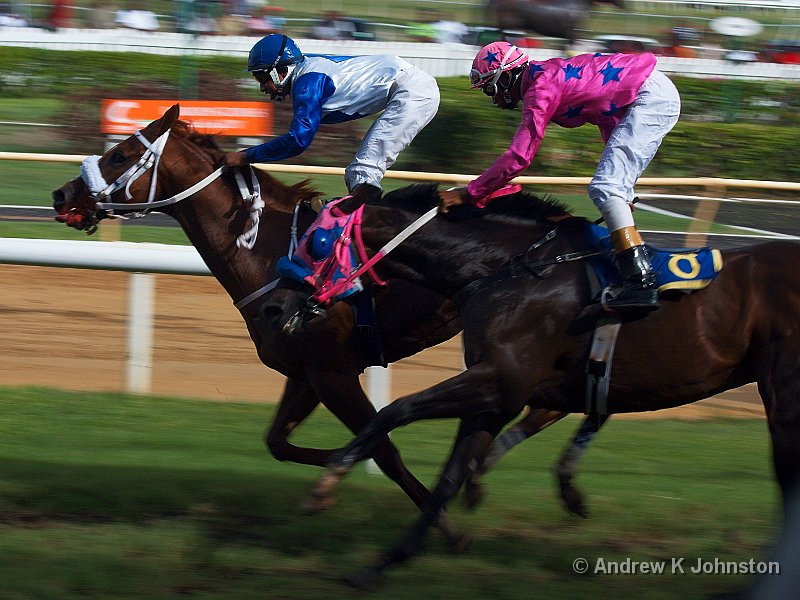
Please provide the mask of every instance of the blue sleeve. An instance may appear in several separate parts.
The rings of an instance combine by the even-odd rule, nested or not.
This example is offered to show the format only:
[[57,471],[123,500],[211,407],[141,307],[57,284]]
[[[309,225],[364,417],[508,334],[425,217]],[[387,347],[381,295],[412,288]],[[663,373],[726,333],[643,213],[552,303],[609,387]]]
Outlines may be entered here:
[[293,117],[289,132],[263,144],[247,149],[246,154],[248,162],[275,162],[296,156],[306,150],[311,143],[320,125],[322,114],[322,106],[335,91],[333,81],[327,74],[312,72],[303,75],[292,84]]

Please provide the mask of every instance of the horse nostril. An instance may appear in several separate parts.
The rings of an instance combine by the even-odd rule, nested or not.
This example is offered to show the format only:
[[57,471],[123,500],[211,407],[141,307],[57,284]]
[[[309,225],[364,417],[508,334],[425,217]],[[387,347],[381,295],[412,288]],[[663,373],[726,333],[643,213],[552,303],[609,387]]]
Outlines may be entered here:
[[272,304],[265,304],[261,309],[261,316],[266,322],[270,323],[273,328],[280,329],[283,325],[283,321],[285,321],[285,309],[280,306]]
[[65,206],[66,202],[66,197],[63,190],[59,189],[52,192],[53,206],[54,210],[58,212],[62,212]]

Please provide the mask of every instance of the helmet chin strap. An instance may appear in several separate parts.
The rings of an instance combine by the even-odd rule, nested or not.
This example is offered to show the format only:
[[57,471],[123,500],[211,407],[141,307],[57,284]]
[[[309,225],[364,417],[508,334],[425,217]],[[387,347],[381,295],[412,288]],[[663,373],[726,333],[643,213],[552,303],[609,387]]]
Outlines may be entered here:
[[270,76],[276,88],[276,91],[274,95],[274,100],[283,102],[289,90],[285,89],[289,86],[291,77],[296,66],[292,64],[287,66],[287,73],[283,79],[281,80],[276,68],[270,71]]
[[517,83],[519,79],[521,73],[514,73],[513,71],[509,71],[510,82],[507,87],[501,86],[498,81],[497,89],[498,91],[502,90],[502,98],[505,105],[511,107],[513,103],[512,90]]

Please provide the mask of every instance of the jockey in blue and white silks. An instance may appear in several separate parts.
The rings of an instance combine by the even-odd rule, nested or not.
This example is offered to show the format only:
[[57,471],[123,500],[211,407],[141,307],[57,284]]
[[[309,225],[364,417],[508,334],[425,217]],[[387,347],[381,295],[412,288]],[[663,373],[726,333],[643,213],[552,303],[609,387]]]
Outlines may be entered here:
[[300,154],[310,146],[321,124],[334,124],[381,113],[366,134],[353,160],[345,170],[345,182],[349,191],[364,200],[380,194],[382,178],[399,154],[432,119],[437,112],[440,96],[434,77],[394,55],[339,56],[303,55],[291,39],[281,35],[273,34],[259,41],[251,50],[249,68],[261,85],[261,90],[275,100],[281,100],[288,95],[292,100],[293,118],[288,132],[268,142],[226,157],[226,164],[236,166],[247,163],[280,161]]

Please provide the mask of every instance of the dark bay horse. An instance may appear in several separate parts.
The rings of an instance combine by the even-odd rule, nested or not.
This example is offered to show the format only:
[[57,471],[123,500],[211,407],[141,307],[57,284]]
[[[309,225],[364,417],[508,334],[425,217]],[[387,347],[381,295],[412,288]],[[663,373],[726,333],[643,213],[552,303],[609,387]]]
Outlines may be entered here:
[[[321,402],[354,433],[362,429],[376,414],[357,377],[366,365],[357,350],[351,311],[343,304],[333,306],[326,319],[315,322],[303,336],[287,336],[267,324],[262,309],[264,297],[257,292],[275,278],[275,263],[288,252],[295,208],[300,206],[298,229],[301,234],[316,216],[304,203],[317,194],[304,183],[287,187],[262,171],[257,174],[265,202],[259,225],[260,233],[252,250],[240,248],[235,241],[246,226],[250,212],[231,173],[220,177],[185,200],[157,207],[177,220],[234,302],[258,296],[240,309],[262,363],[288,376],[287,382],[265,442],[276,459],[324,467],[333,450],[299,447],[288,441],[292,433]],[[377,318],[385,361],[393,362],[451,338],[461,330],[454,304],[442,295],[398,278],[377,294]],[[179,194],[214,172],[222,154],[211,136],[198,135],[177,119],[180,110],[176,106],[141,132],[148,145],[171,131],[158,162],[157,197],[161,199]],[[77,229],[92,231],[105,215],[82,178],[77,178],[53,192],[54,208],[59,214],[58,219]],[[376,463],[419,505],[428,497],[425,488],[406,470],[394,446],[386,438],[375,451]],[[147,149],[141,139],[133,136],[107,152],[97,164],[106,181],[113,181],[141,159]],[[147,212],[155,207],[135,205],[147,196],[151,175],[130,183],[129,198],[122,188],[109,195],[114,199],[131,205],[114,209],[117,214]],[[333,489],[329,486],[324,493],[310,500],[308,506],[317,511],[333,503]],[[581,512],[573,498],[577,494],[562,476],[560,488],[568,507],[575,512]],[[548,410],[535,415],[537,426],[543,427],[563,416]],[[307,295],[287,291],[290,297],[303,301]]]
[[[458,300],[464,335],[465,371],[424,391],[401,398],[380,411],[376,419],[334,457],[321,481],[342,476],[354,463],[367,456],[374,443],[395,428],[421,419],[456,418],[462,420],[453,450],[433,491],[433,501],[404,536],[378,563],[357,577],[356,583],[367,582],[387,567],[417,553],[429,524],[474,469],[499,431],[526,406],[573,413],[584,412],[585,373],[592,329],[600,309],[593,303],[583,262],[561,260],[567,255],[587,248],[586,221],[561,214],[553,204],[524,194],[491,203],[480,218],[467,218],[476,208],[460,207],[446,218],[437,218],[408,239],[380,264],[382,277],[396,274]],[[628,319],[623,324],[617,341],[608,402],[611,413],[650,411],[687,404],[754,381],[764,403],[772,442],[774,471],[785,501],[800,482],[800,271],[800,243],[775,241],[722,252],[724,268],[708,287],[690,294],[672,292],[662,297],[660,309],[644,317]],[[395,210],[380,219],[372,211],[363,226],[365,243],[378,248],[418,216],[409,208],[404,211],[395,197]],[[497,263],[513,253],[520,237],[540,241],[498,276]],[[498,231],[491,218],[505,210],[528,211],[528,219],[509,217]],[[418,214],[438,202],[434,192]]]

